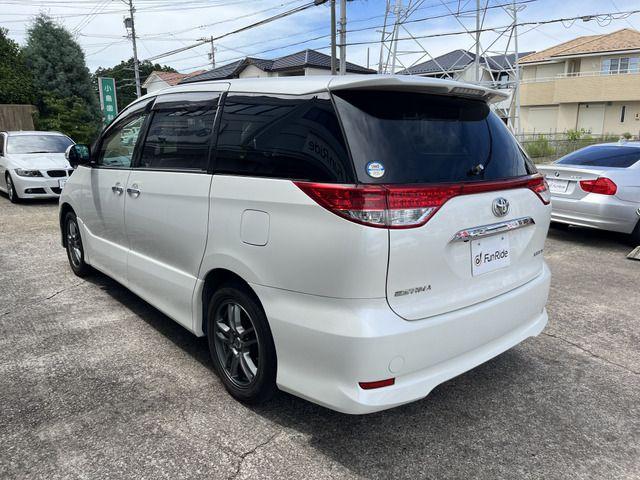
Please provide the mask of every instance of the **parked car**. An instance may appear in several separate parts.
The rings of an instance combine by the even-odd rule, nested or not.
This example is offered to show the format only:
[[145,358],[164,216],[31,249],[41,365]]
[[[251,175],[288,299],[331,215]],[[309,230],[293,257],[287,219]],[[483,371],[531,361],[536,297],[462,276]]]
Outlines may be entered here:
[[68,137],[58,132],[28,131],[6,131],[0,133],[0,190],[8,195],[9,199],[14,203],[27,198],[54,198],[59,196],[64,185],[73,170],[66,159],[65,154],[66,149],[75,143]]
[[608,143],[589,146],[569,154],[552,164],[538,167],[549,183],[552,200],[552,221],[561,224],[568,224],[630,234],[631,243],[640,246],[640,142],[622,142],[616,143]]
[[214,365],[227,389],[235,398],[249,402],[265,401],[277,388],[347,414],[373,412],[423,398],[437,385],[484,362],[543,330],[547,322],[546,303],[551,276],[542,255],[550,217],[548,186],[487,102],[502,98],[502,93],[454,82],[420,77],[362,76],[249,79],[185,84],[139,99],[125,109],[90,149],[80,144],[69,150],[70,163],[79,166],[68,182],[60,200],[60,227],[72,270],[81,277],[94,267],[120,282],[198,336],[207,335]]

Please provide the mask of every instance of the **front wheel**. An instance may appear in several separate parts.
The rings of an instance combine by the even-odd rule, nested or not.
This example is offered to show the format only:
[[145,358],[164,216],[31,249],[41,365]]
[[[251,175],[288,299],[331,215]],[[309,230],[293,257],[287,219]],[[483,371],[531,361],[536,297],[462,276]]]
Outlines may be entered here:
[[68,212],[65,216],[64,225],[64,232],[66,243],[66,250],[69,262],[74,274],[80,277],[85,277],[90,271],[90,266],[84,262],[84,251],[81,237],[76,215],[72,212]]
[[266,316],[257,299],[242,285],[229,285],[221,288],[213,295],[209,303],[207,332],[210,351],[214,365],[226,389],[234,398],[247,403],[260,403],[269,399],[276,390],[276,357],[275,348]]
[[13,203],[18,203],[20,202],[20,198],[15,188],[15,186],[12,179],[10,174],[8,173],[7,172],[5,179],[6,181],[7,193],[9,200]]

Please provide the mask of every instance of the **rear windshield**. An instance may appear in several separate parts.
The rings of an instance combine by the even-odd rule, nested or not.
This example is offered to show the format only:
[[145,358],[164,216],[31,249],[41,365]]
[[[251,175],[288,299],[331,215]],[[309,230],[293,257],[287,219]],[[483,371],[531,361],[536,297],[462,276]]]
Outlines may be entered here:
[[596,146],[588,147],[571,153],[558,160],[555,164],[606,167],[628,168],[640,160],[640,148],[608,145],[609,146]]
[[352,155],[359,181],[365,183],[436,183],[501,179],[525,175],[536,171],[502,121],[481,101],[409,92],[365,91],[345,91],[336,93],[334,97]]
[[16,154],[43,153],[64,153],[67,147],[74,144],[69,138],[63,135],[16,135],[14,136],[9,136],[7,144],[7,153]]

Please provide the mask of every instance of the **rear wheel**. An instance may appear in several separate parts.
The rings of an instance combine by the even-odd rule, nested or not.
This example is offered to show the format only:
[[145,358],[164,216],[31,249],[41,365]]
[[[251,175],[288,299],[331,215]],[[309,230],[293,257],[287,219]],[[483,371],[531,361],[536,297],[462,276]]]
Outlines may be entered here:
[[90,266],[84,262],[84,251],[79,229],[76,215],[72,212],[68,212],[65,216],[64,225],[64,232],[66,244],[66,249],[69,262],[71,268],[76,275],[80,277],[85,277],[90,271]]
[[630,236],[630,241],[633,246],[640,246],[640,220],[639,220]]
[[9,200],[13,203],[18,203],[20,202],[20,198],[15,188],[15,186],[12,179],[10,174],[8,173],[7,172],[5,179],[6,179],[7,193]]
[[212,297],[209,304],[207,332],[210,351],[213,362],[227,391],[235,398],[246,403],[260,403],[269,399],[276,390],[276,360],[275,347],[265,314],[254,295],[241,285],[227,285],[219,289]]

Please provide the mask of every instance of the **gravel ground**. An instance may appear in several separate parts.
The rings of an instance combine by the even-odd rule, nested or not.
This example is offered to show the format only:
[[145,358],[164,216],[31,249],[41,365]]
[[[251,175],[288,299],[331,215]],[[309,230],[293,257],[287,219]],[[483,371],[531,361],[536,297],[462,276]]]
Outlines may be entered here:
[[84,281],[72,275],[59,240],[56,203],[47,202],[13,205],[0,196],[0,478],[266,478],[429,478],[582,479],[640,478],[640,294],[640,263],[624,259],[630,249],[622,236],[579,229],[551,230],[545,253],[554,275],[548,308],[550,321],[545,333],[436,388],[428,398],[406,406],[367,416],[345,416],[282,393],[266,406],[248,408],[230,399],[212,369],[206,344],[112,280],[98,273]]

